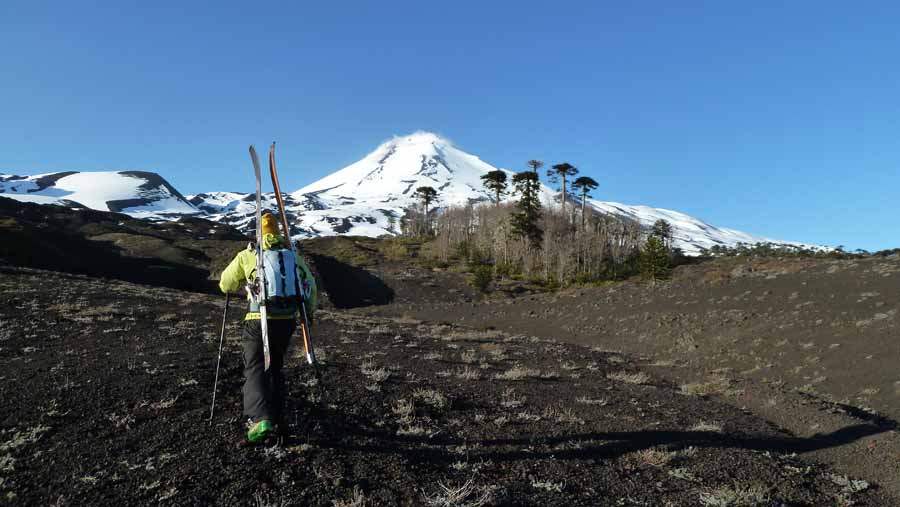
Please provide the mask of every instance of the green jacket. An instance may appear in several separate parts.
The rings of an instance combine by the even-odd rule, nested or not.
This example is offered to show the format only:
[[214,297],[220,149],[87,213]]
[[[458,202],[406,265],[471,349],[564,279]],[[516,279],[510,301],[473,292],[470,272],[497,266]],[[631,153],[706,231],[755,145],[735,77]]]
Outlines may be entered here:
[[[237,293],[245,283],[252,283],[256,277],[256,258],[255,249],[249,248],[239,252],[221,274],[219,286],[223,293]],[[315,280],[308,266],[299,253],[296,257],[296,262],[302,271],[311,287],[311,292],[305,303],[307,314],[310,320],[317,307],[317,288]],[[267,233],[263,238],[263,249],[268,250],[284,247],[282,238]],[[258,311],[248,311],[244,320],[257,320],[261,318]],[[269,319],[293,319],[295,315],[268,315]],[[250,297],[248,293],[248,302]]]

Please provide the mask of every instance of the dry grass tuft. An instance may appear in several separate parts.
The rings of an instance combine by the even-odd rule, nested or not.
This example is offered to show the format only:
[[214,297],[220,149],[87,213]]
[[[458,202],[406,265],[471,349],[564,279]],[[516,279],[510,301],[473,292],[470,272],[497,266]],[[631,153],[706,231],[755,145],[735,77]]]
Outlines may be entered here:
[[513,388],[508,388],[503,391],[501,397],[501,401],[500,403],[502,407],[511,409],[520,407],[524,405],[526,401],[526,396],[519,396]]
[[675,458],[676,453],[668,451],[652,448],[654,449],[646,449],[636,452],[635,455],[639,462],[645,465],[657,467],[662,467],[667,465]]
[[608,379],[631,384],[646,384],[650,382],[651,378],[649,375],[643,372],[636,372],[619,371],[606,374],[606,378]]
[[479,507],[491,504],[494,500],[494,495],[492,489],[487,487],[479,487],[474,484],[474,478],[471,478],[464,483],[458,486],[447,485],[442,482],[438,482],[438,491],[432,495],[425,495],[425,504],[431,507]]
[[457,371],[456,377],[465,380],[473,381],[482,379],[481,374],[478,370],[468,367],[468,366]]
[[679,386],[683,394],[698,396],[717,395],[725,394],[729,391],[731,384],[727,377],[721,375],[717,375],[710,378],[707,382],[690,383]]
[[689,427],[689,431],[696,432],[706,432],[719,433],[723,432],[722,426],[717,424],[712,423],[708,423],[704,421],[701,421],[690,428]]
[[397,399],[392,405],[391,410],[398,417],[400,422],[405,424],[409,424],[413,421],[415,414],[415,408],[412,401],[404,399]]
[[366,360],[361,363],[360,368],[361,372],[376,383],[380,383],[383,382],[389,378],[391,374],[387,369],[378,367],[374,361]]
[[772,505],[766,488],[760,485],[756,485],[744,486],[736,485],[732,487],[722,487],[700,493],[699,502],[704,507],[760,507]]
[[589,405],[604,406],[608,404],[608,400],[605,398],[598,398],[594,399],[584,396],[576,398],[576,403],[584,404]]
[[541,378],[541,371],[537,369],[527,368],[520,365],[516,365],[505,372],[494,375],[494,379],[512,381],[517,381],[529,378]]
[[475,350],[470,349],[461,353],[460,356],[461,361],[466,364],[473,364],[478,362],[478,358],[477,354]]
[[574,411],[569,407],[562,407],[550,406],[545,409],[543,413],[544,417],[554,420],[559,423],[568,424],[574,424],[581,425],[586,424],[584,420],[575,415]]
[[449,406],[449,402],[447,398],[444,394],[437,390],[420,388],[413,392],[413,397],[434,408],[438,410],[444,410]]

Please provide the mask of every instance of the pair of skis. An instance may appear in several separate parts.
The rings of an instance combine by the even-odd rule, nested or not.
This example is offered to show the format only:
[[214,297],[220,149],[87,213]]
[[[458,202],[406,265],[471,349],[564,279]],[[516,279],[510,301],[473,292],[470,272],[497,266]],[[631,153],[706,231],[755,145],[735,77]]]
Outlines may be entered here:
[[[269,370],[271,360],[268,333],[266,301],[268,297],[263,261],[262,230],[261,220],[262,212],[261,169],[259,161],[255,148],[251,145],[249,149],[252,162],[254,167],[256,183],[256,236],[257,282],[258,286],[257,297],[259,301],[261,329],[264,357],[264,369]],[[292,255],[296,256],[295,246],[291,238],[289,226],[278,180],[274,156],[275,145],[273,142],[269,152],[269,164],[270,174],[278,206],[283,233]],[[307,361],[318,372],[314,349],[311,337],[308,318],[306,310],[305,291],[301,284],[300,305],[303,319],[301,325]]]

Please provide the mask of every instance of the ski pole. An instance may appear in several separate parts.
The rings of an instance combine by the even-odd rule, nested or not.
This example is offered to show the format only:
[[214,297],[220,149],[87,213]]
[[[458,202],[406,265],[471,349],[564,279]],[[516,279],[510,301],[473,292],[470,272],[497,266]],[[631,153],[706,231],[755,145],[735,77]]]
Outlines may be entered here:
[[311,337],[309,322],[305,306],[305,298],[300,301],[303,318],[301,325],[307,357],[308,363],[313,366],[314,372],[317,379],[321,380],[321,375],[315,355],[315,353]]
[[209,423],[211,425],[213,420],[217,387],[217,383],[223,347],[228,309],[230,297],[230,293],[226,293],[225,305],[223,315],[220,337],[220,343],[216,368],[211,408]]

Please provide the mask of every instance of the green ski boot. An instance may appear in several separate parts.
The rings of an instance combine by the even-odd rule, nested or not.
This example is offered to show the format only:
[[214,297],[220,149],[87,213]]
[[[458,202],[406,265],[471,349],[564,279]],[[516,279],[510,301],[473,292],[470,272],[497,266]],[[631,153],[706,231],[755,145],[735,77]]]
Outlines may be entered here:
[[252,443],[258,443],[263,441],[275,431],[271,422],[271,421],[264,419],[252,424],[247,434],[247,439]]

